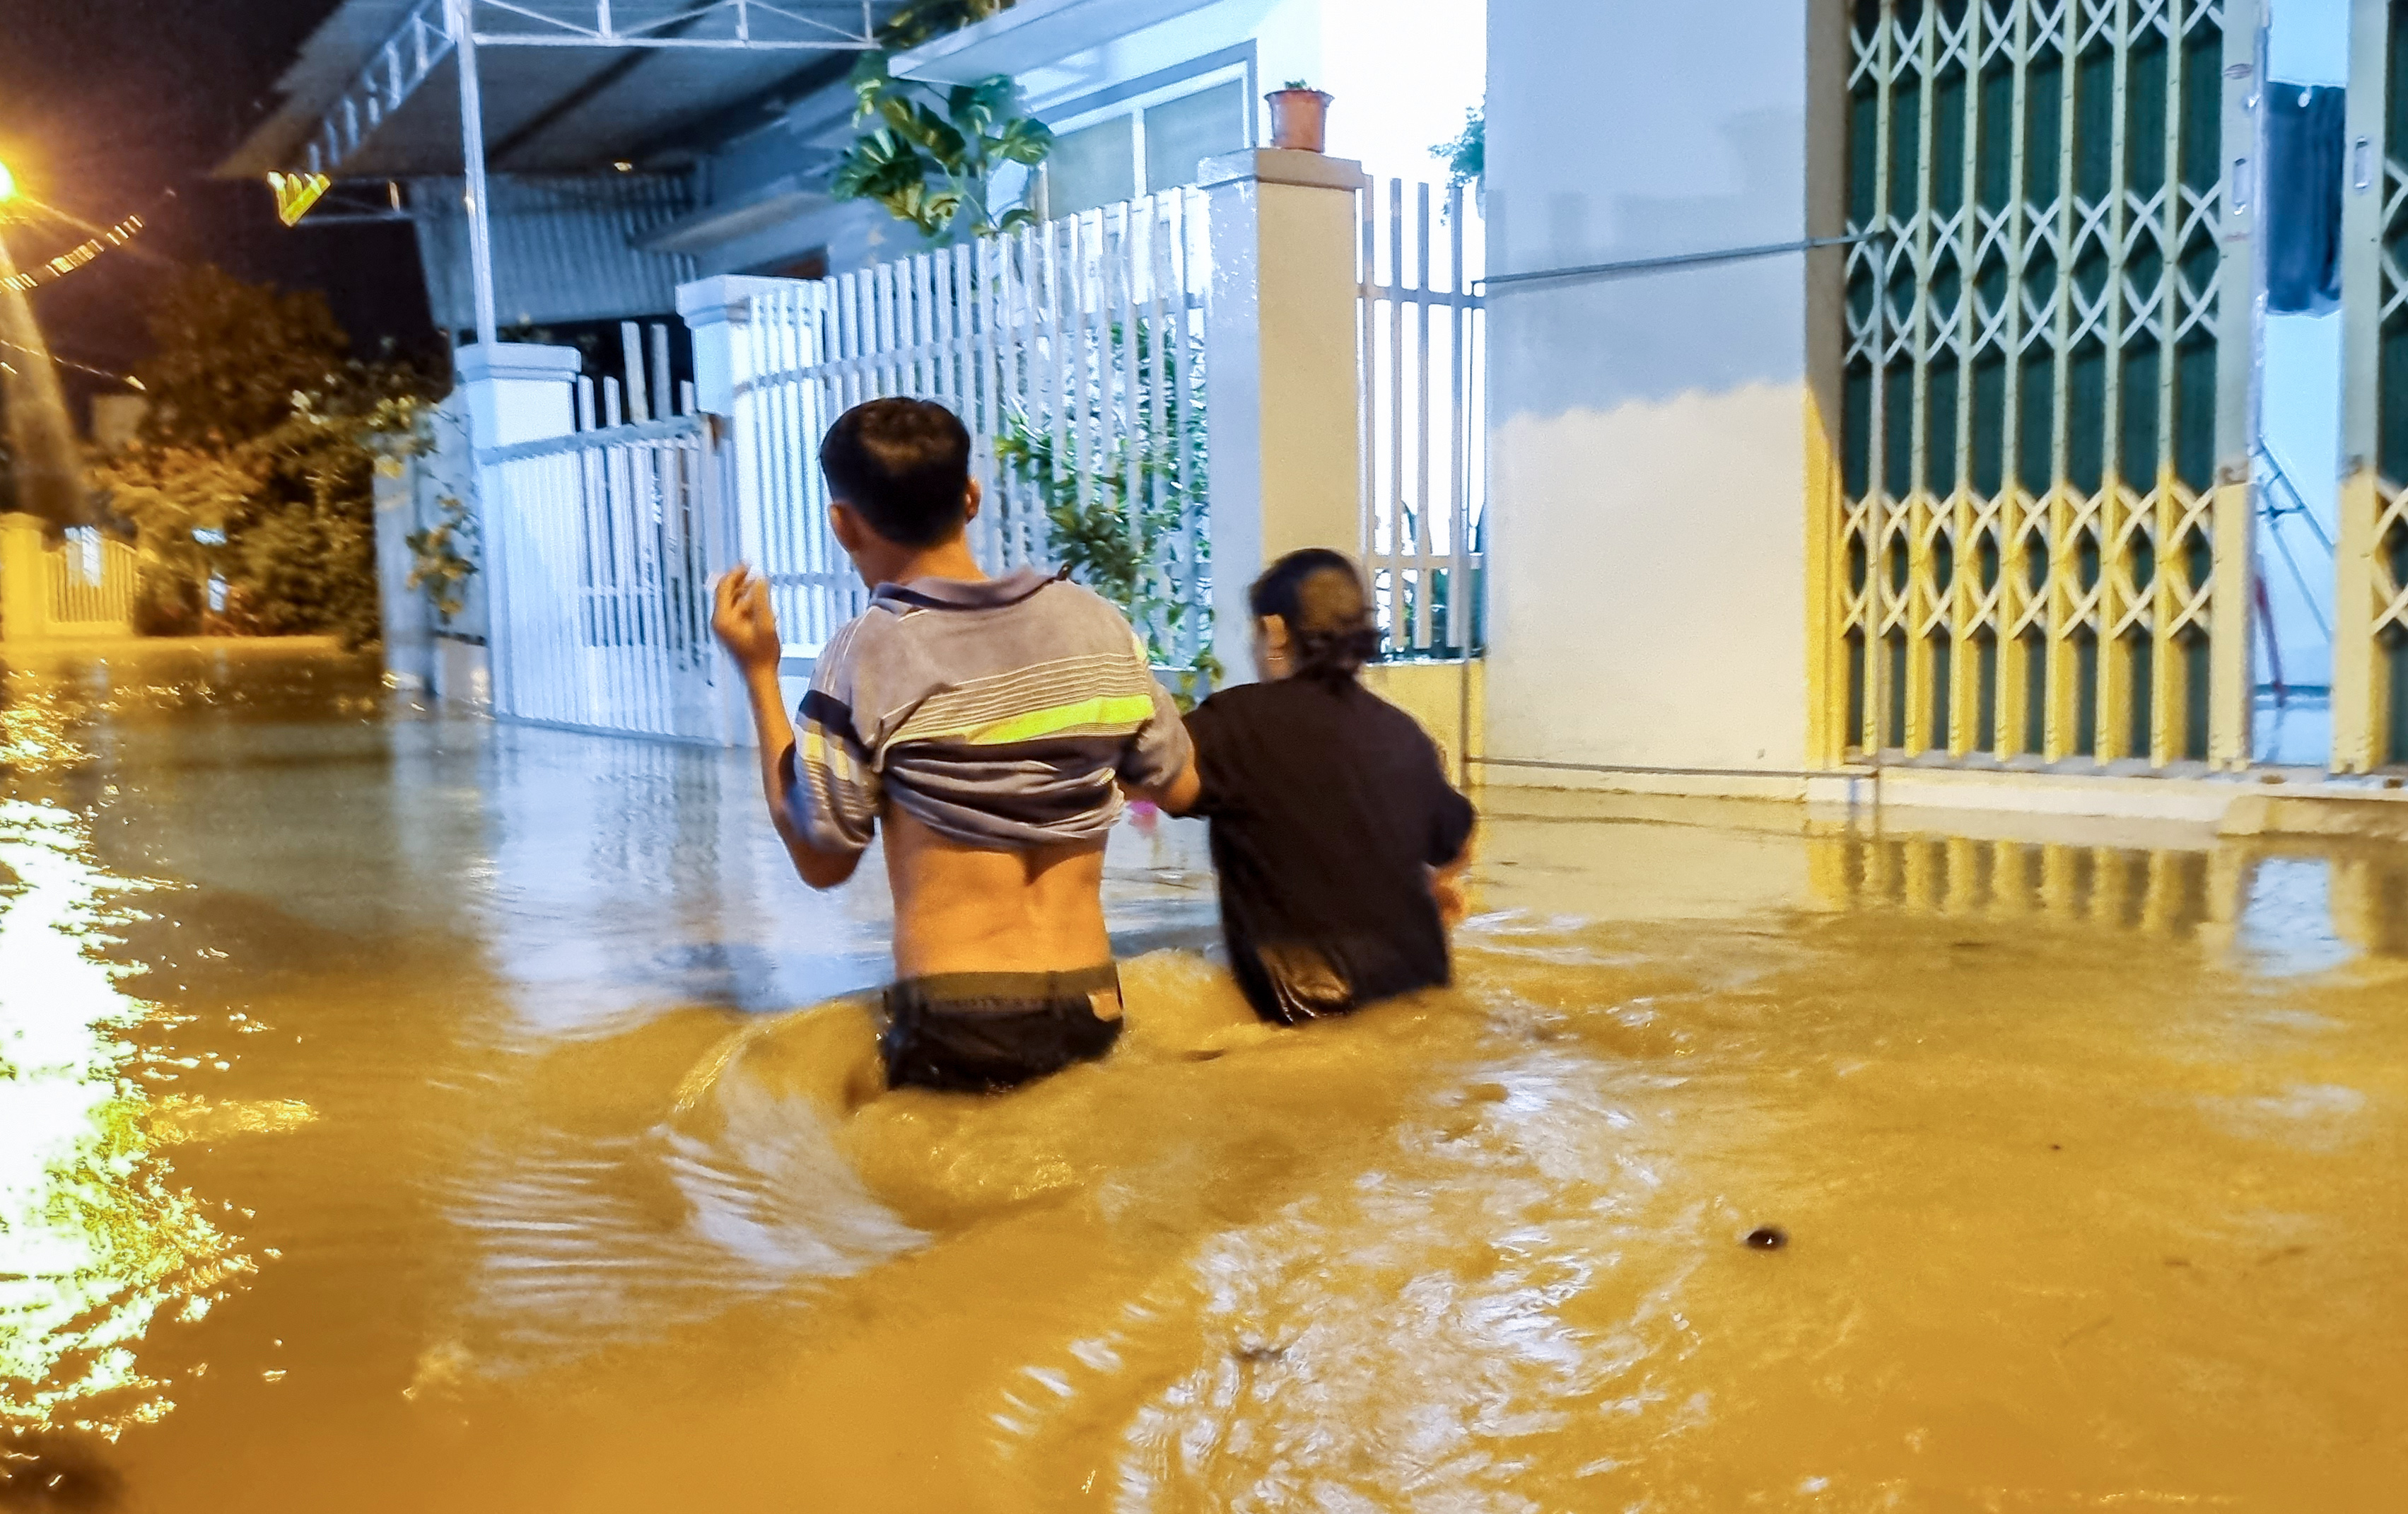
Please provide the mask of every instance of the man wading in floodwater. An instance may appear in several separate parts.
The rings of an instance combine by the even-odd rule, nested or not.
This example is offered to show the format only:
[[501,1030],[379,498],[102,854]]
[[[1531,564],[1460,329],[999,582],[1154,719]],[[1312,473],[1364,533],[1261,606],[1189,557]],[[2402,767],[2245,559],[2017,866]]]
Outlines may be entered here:
[[1121,787],[1178,801],[1194,784],[1188,738],[1129,623],[1093,592],[1029,568],[991,580],[976,565],[964,536],[982,501],[968,472],[970,438],[953,413],[934,402],[889,397],[856,407],[836,421],[821,446],[833,532],[873,593],[869,608],[828,642],[801,706],[799,747],[778,681],[781,647],[765,581],[741,565],[718,581],[713,628],[747,678],[771,816],[804,881],[823,890],[849,880],[881,820],[896,914],[896,984],[886,990],[880,1042],[888,1085],[971,1091],[999,1090],[1105,1053],[1120,1033],[1121,996],[1099,898],[1105,837],[1122,812]]

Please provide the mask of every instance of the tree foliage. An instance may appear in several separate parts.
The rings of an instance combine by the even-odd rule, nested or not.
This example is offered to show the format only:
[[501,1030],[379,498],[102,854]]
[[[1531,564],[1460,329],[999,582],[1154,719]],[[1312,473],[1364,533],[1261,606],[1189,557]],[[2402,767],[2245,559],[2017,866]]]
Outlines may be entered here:
[[154,353],[136,372],[152,404],[144,427],[146,440],[173,445],[220,447],[248,442],[274,430],[289,419],[295,393],[322,393],[339,382],[350,343],[321,295],[246,283],[211,266],[175,275],[161,290],[147,321]]
[[1020,93],[1012,79],[999,75],[939,94],[932,87],[893,78],[887,53],[865,52],[852,76],[859,134],[836,169],[830,191],[838,199],[872,199],[933,242],[959,241],[1034,223],[1035,213],[1024,206],[996,207],[995,175],[1008,163],[1035,168],[1053,150],[1053,134],[1042,123],[1022,113]]
[[1484,178],[1485,134],[1484,107],[1467,110],[1465,128],[1457,137],[1430,148],[1431,155],[1448,166],[1450,189],[1459,189],[1468,184],[1477,187]]
[[437,525],[409,533],[404,540],[413,557],[407,586],[423,592],[446,626],[466,607],[468,581],[479,571],[482,554],[480,522],[463,500],[448,494],[437,501],[442,517]]
[[348,339],[320,296],[242,282],[211,267],[178,275],[163,291],[150,319],[155,354],[136,370],[154,404],[137,444],[101,460],[93,471],[112,514],[134,528],[143,573],[142,619],[152,630],[199,629],[205,585],[213,575],[226,585],[225,628],[270,634],[325,633],[352,647],[377,640],[380,624],[374,558],[373,483],[380,456],[414,430],[426,385],[421,373],[390,356],[369,363],[348,357]]

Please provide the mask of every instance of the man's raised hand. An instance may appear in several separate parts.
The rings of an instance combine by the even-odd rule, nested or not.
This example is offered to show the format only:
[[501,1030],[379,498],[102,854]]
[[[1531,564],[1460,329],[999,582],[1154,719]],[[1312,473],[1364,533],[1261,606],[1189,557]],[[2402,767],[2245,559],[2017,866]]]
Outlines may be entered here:
[[740,563],[719,578],[714,588],[715,607],[711,624],[714,634],[744,672],[775,671],[781,658],[782,647],[769,598],[767,580]]

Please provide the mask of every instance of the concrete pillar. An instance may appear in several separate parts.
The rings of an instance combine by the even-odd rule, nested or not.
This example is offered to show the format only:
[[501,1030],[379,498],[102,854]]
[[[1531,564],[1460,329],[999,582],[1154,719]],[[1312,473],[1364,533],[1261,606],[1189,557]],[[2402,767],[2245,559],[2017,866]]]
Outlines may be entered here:
[[1361,539],[1356,192],[1369,184],[1359,164],[1310,152],[1261,150],[1215,156],[1201,164],[1200,185],[1207,192],[1212,270],[1208,298],[1210,499],[1215,650],[1229,684],[1254,679],[1246,591],[1266,564],[1295,549],[1320,545],[1359,555]]
[[49,626],[46,526],[42,518],[23,512],[0,513],[0,642],[20,643],[37,642],[47,637]]
[[455,362],[459,383],[467,395],[473,441],[481,450],[569,433],[574,429],[574,385],[582,359],[574,347],[500,343],[491,347],[474,345],[460,349]]
[[[572,347],[498,343],[463,348],[456,355],[457,385],[466,397],[472,442],[479,456],[490,449],[566,434],[575,429],[574,388],[581,355]],[[496,498],[491,473],[480,461],[475,470],[477,484],[475,506],[483,545],[482,574],[486,578],[489,645],[480,647],[451,638],[439,642],[435,673],[438,697],[474,704],[508,701],[509,612],[505,535],[510,526],[507,500]]]

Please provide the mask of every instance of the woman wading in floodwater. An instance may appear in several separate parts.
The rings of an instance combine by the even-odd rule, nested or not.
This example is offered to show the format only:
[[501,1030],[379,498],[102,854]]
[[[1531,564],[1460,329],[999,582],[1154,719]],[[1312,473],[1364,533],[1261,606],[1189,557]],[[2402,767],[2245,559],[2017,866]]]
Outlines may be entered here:
[[1411,716],[1361,686],[1357,674],[1379,647],[1361,575],[1350,558],[1328,549],[1306,549],[1279,559],[1250,588],[1256,665],[1264,681],[1215,693],[1187,718],[1201,790],[1170,795],[1178,812],[1208,818],[1230,960],[1237,980],[1260,1018],[1292,1025],[1450,980],[1447,930],[1465,912],[1461,884],[1475,818],[1473,805],[1448,782],[1438,749]]

